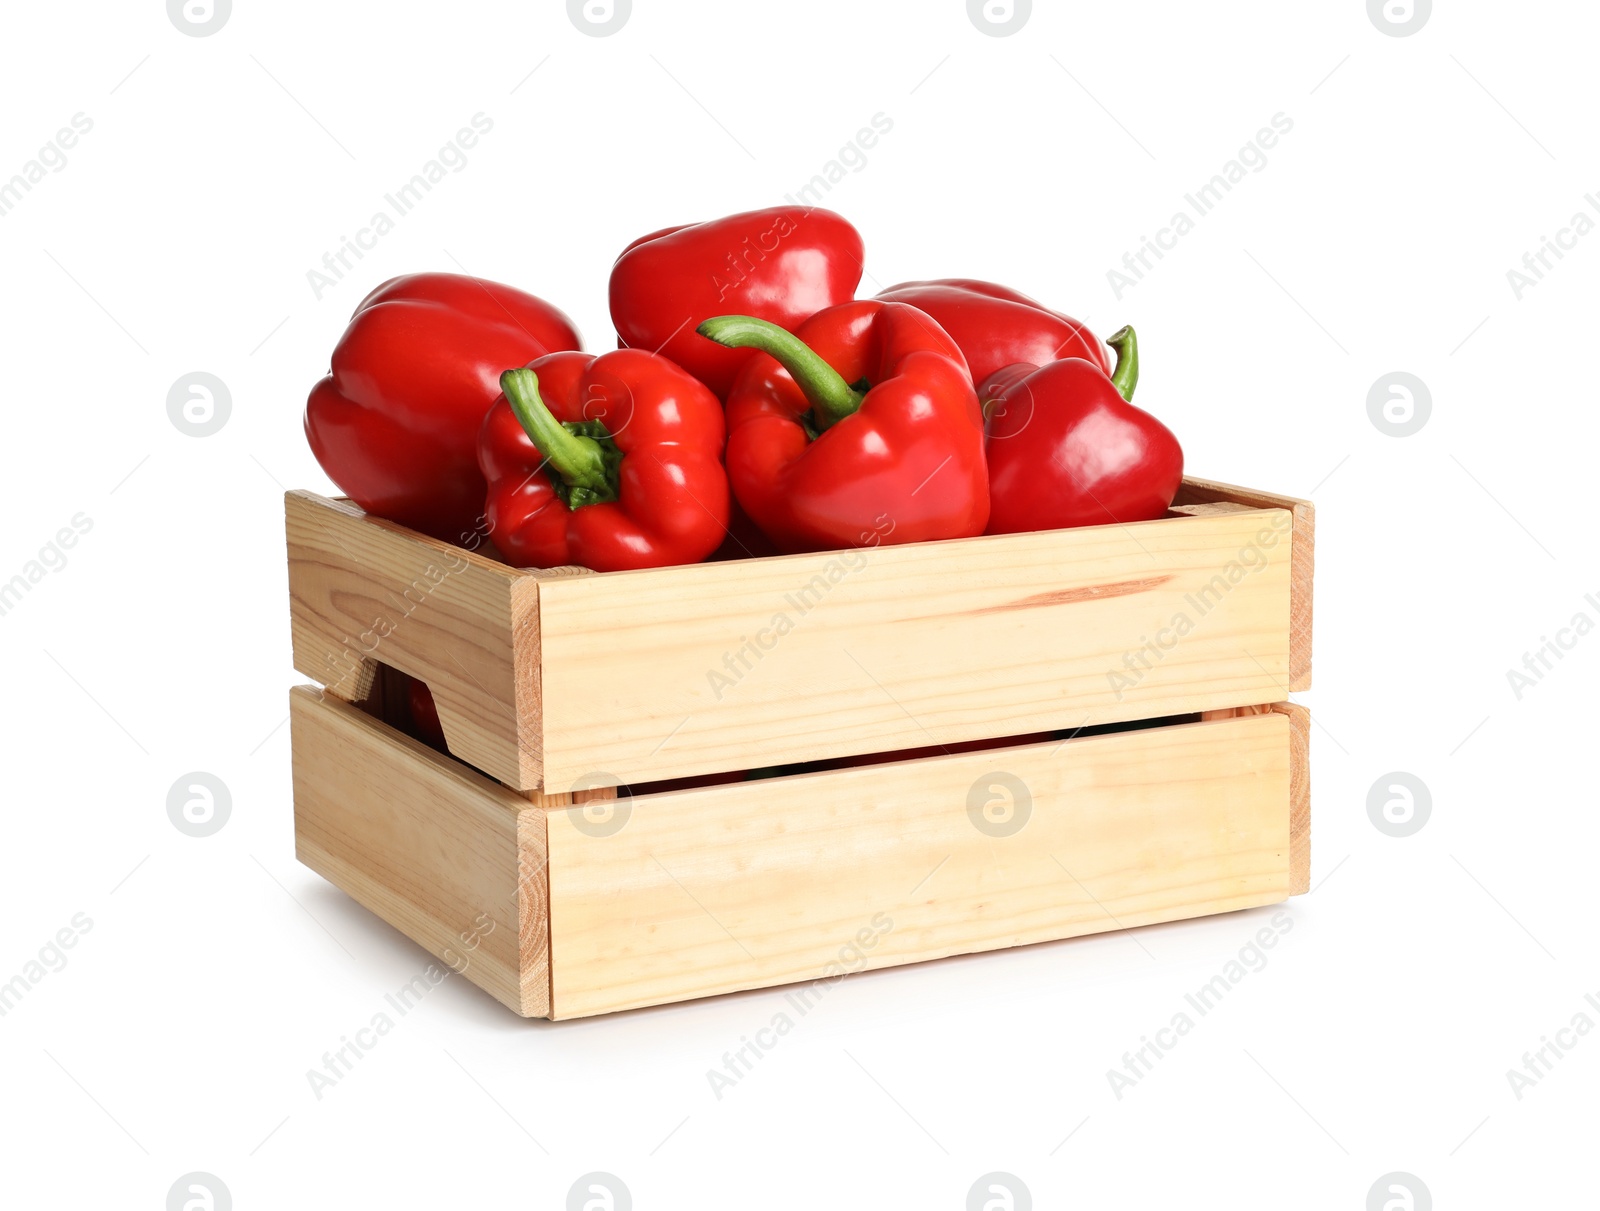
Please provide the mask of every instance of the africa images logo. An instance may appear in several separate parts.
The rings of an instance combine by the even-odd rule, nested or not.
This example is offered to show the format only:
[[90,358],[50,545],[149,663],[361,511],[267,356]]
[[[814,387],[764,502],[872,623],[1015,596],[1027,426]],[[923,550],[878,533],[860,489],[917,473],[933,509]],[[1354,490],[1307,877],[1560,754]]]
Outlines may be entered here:
[[1431,14],[1431,0],[1368,0],[1367,6],[1369,18],[1374,26],[1382,33],[1390,37],[1403,38],[1419,32],[1427,22]]
[[178,31],[190,37],[199,38],[207,37],[220,31],[227,22],[231,14],[232,0],[167,0],[168,18]]
[[1032,0],[967,0],[967,12],[972,24],[981,32],[992,37],[1006,37],[1016,33],[1026,25],[1032,13]]
[[597,38],[607,37],[620,31],[630,18],[632,9],[631,0],[568,0],[567,7],[569,19],[578,32]]
[[566,1211],[632,1211],[631,1191],[619,1177],[603,1171],[597,1171],[584,1175],[576,1180],[569,1190],[566,1201]]
[[1016,1175],[1001,1171],[996,1171],[984,1175],[976,1180],[969,1190],[966,1202],[967,1211],[1032,1211],[1033,1204],[1029,1187]]

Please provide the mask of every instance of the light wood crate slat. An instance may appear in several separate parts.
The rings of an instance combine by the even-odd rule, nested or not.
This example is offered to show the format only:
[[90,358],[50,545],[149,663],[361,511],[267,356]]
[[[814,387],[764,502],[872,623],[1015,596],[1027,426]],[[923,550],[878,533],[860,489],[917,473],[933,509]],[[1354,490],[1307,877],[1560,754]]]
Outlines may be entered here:
[[[770,985],[824,979],[864,929],[873,942],[846,966],[880,967],[1274,903],[1305,889],[1309,853],[1303,707],[1092,737],[639,796],[614,804],[616,831],[578,826],[584,810],[533,803],[332,696],[303,687],[292,694],[297,853],[310,866],[432,953],[452,963],[466,957],[466,977],[524,1016],[574,1017]],[[973,801],[1009,794],[997,772],[1021,780],[1032,807],[1026,825],[1007,837],[981,832],[968,813]],[[494,926],[468,949],[482,916]]]
[[308,686],[290,691],[297,858],[440,959],[463,969],[467,977],[521,1015],[546,1016],[549,1012],[544,815],[521,796],[367,716],[356,707]]
[[1311,838],[1310,710],[1303,705],[1287,702],[1203,712],[1202,718],[1206,720],[1265,714],[1278,714],[1288,719],[1290,730],[1291,783],[1290,792],[1291,895],[1305,894],[1310,891]]
[[[1049,744],[694,791],[637,802],[625,827],[612,836],[589,836],[556,811],[549,818],[553,1016],[580,1016],[761,986],[823,979],[866,929],[876,937],[862,964],[875,968],[1281,902],[1291,894],[1289,725],[1285,717],[1273,715],[1162,728]],[[968,816],[968,789],[996,769],[1018,777],[1032,796],[1032,816],[1016,835],[996,838],[979,831]]]
[[[883,548],[863,553],[853,572],[840,553],[563,579],[540,584],[544,777],[555,788],[601,773],[628,782],[1161,716],[1280,698],[1288,691],[1290,557],[1289,514],[1275,510]],[[1179,639],[1180,617],[1192,627]]]

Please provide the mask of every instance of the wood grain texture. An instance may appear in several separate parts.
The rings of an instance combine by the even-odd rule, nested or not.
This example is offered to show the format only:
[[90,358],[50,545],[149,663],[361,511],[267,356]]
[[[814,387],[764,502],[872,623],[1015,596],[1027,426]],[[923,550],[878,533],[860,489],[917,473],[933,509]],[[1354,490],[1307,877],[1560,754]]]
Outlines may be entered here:
[[297,858],[384,920],[520,1014],[542,1017],[549,1012],[547,867],[544,811],[485,777],[397,731],[338,698],[303,686],[290,692]]
[[1203,517],[1248,511],[1250,507],[1233,501],[1218,501],[1202,504],[1175,504],[1168,512],[1173,515]]
[[1139,523],[539,581],[542,753],[548,788],[559,791],[581,777],[626,783],[1168,715],[1284,697],[1289,685],[1292,513],[1252,509]]
[[1287,702],[1272,703],[1202,712],[1202,720],[1226,719],[1256,715],[1277,714],[1288,718],[1290,727],[1290,801],[1291,895],[1305,894],[1310,891],[1311,836],[1310,710],[1303,705]]
[[[1291,720],[1271,713],[1022,747],[647,796],[631,801],[624,826],[608,835],[581,830],[564,810],[549,812],[552,1017],[572,1017],[774,984],[822,980],[791,996],[824,993],[834,965],[873,968],[1239,909],[1283,900],[1291,889]],[[976,827],[968,808],[996,796],[1018,801],[1017,785],[1032,803],[1027,822],[1010,836],[992,836]]]
[[1227,503],[1255,508],[1289,509],[1293,517],[1293,543],[1290,598],[1290,691],[1310,690],[1312,683],[1312,657],[1315,508],[1311,501],[1268,493],[1207,480],[1185,477],[1175,502],[1175,506]]
[[291,491],[285,499],[294,666],[339,697],[358,702],[369,697],[379,661],[425,681],[431,690],[451,753],[514,788],[540,786],[538,717],[537,580],[490,559],[367,515],[347,501],[331,501],[308,492]]
[[548,1017],[551,1011],[550,984],[548,845],[548,812],[538,808],[520,810],[517,817],[517,868],[515,873],[520,967],[520,1006],[512,1007],[524,1017]]
[[1291,896],[1309,893],[1311,868],[1311,782],[1310,759],[1310,710],[1303,705],[1291,703],[1275,704],[1274,710],[1288,718],[1290,725],[1291,782],[1290,790]]

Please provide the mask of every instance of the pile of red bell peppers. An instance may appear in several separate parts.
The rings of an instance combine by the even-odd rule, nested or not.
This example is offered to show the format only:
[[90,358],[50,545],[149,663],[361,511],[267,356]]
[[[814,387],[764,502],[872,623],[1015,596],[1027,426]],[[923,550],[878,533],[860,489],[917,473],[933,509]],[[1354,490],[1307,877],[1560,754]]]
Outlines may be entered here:
[[751,555],[858,547],[1156,519],[1166,513],[1181,482],[1182,450],[1170,430],[1131,403],[1140,356],[1131,327],[1102,341],[1077,321],[1001,285],[962,279],[909,282],[859,300],[863,239],[842,216],[818,208],[780,207],[654,232],[625,247],[610,273],[610,307],[620,347],[597,356],[582,352],[573,323],[550,303],[500,283],[434,272],[391,279],[362,301],[306,405],[305,432],[324,471],[363,509],[450,542],[492,546],[514,566],[622,570]]

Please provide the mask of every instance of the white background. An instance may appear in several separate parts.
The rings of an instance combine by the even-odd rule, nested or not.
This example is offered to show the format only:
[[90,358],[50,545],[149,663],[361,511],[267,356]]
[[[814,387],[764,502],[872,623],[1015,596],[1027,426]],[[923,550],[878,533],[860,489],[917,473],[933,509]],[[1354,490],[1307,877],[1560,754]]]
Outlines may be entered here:
[[[1360,0],[1222,5],[1043,3],[1012,37],[980,33],[960,0],[640,1],[618,34],[586,37],[557,0],[349,3],[241,0],[215,35],[185,37],[157,1],[8,5],[0,45],[0,179],[8,179],[80,111],[94,128],[0,223],[0,317],[6,372],[2,581],[21,571],[80,512],[93,528],[0,622],[8,796],[0,864],[0,982],[17,975],[78,912],[94,925],[0,1022],[0,1124],[8,1205],[160,1208],[180,1173],[216,1174],[239,1207],[562,1207],[575,1177],[599,1169],[625,1180],[638,1207],[961,1207],[980,1173],[1014,1173],[1041,1207],[1361,1208],[1380,1174],[1414,1173],[1441,1208],[1593,1205],[1599,1031],[1518,1100],[1505,1073],[1600,994],[1595,932],[1594,635],[1518,700],[1505,673],[1600,594],[1592,518],[1600,234],[1585,238],[1519,301],[1506,274],[1600,190],[1593,126],[1594,5],[1448,2],[1408,38],[1380,33]],[[1118,1100],[1105,1077],[1270,920],[1272,909],[852,977],[720,1101],[705,1074],[782,1006],[772,990],[558,1025],[523,1022],[459,979],[441,986],[319,1101],[305,1076],[428,962],[419,950],[293,860],[286,693],[290,684],[281,491],[330,488],[301,436],[301,406],[355,302],[397,272],[461,269],[528,288],[569,310],[594,350],[610,346],[605,275],[624,242],[658,227],[776,203],[821,170],[879,112],[894,128],[826,198],[865,234],[869,293],[907,278],[973,275],[1007,282],[1108,330],[1134,322],[1145,354],[1141,401],[1180,433],[1193,473],[1317,500],[1314,881],[1278,948],[1140,1084]],[[479,111],[494,130],[344,281],[317,298],[305,276]],[[1143,281],[1116,298],[1107,274],[1280,111],[1294,129]],[[194,840],[167,821],[167,790],[194,769],[222,778],[234,807],[219,834]],[[1432,818],[1414,837],[1392,839],[1368,821],[1368,788],[1397,769],[1431,788]],[[195,439],[167,419],[168,387],[194,369],[226,382],[233,412],[219,433]],[[1434,410],[1420,433],[1397,439],[1368,420],[1368,388],[1395,369],[1426,382]]]

